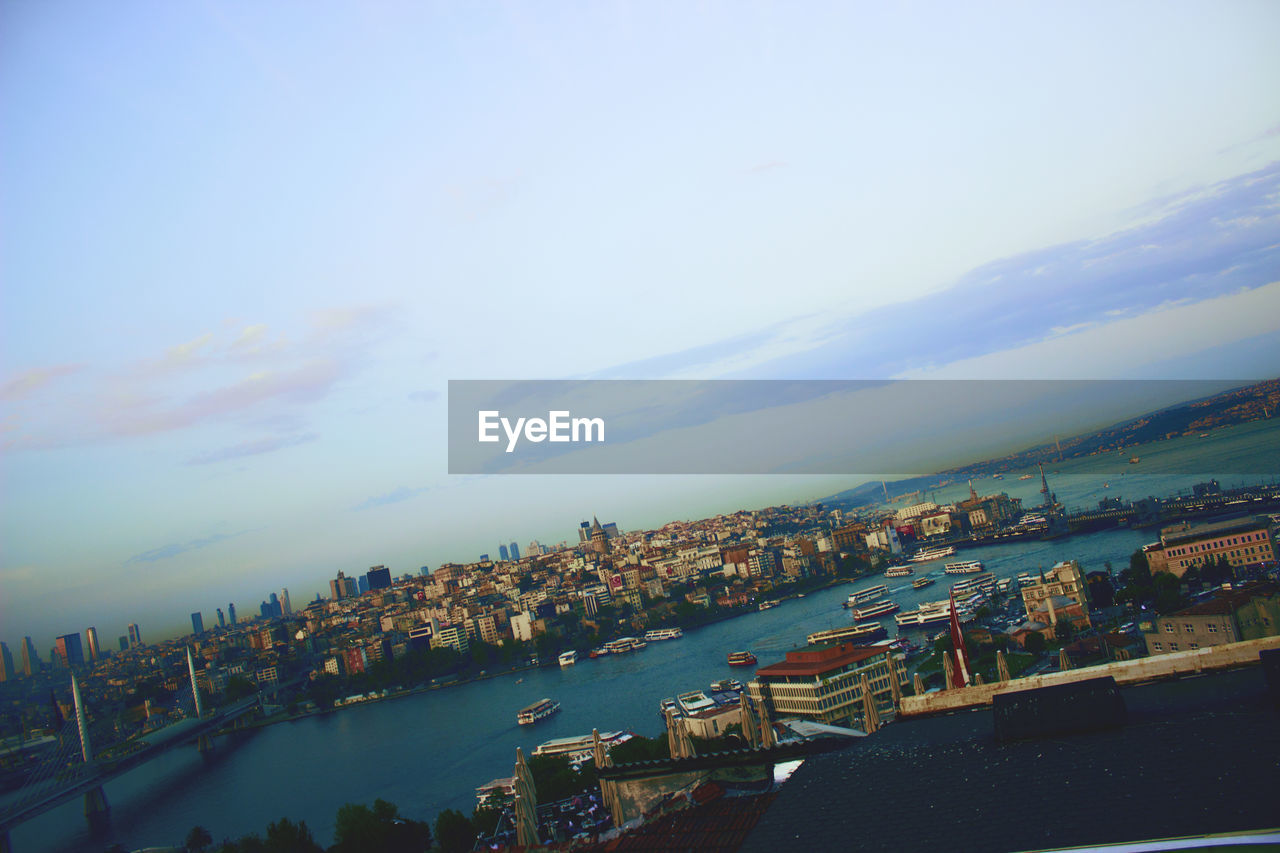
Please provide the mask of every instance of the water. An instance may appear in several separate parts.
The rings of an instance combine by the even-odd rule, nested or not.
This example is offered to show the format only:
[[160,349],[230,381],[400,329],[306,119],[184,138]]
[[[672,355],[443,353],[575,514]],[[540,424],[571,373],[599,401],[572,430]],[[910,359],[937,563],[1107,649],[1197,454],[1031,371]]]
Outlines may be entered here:
[[[749,648],[765,665],[779,660],[813,631],[851,624],[841,605],[850,591],[884,582],[904,610],[945,597],[949,584],[965,576],[943,576],[941,561],[915,567],[916,575],[900,579],[870,578],[810,594],[769,609],[689,632],[681,640],[656,642],[635,653],[579,662],[575,667],[532,670],[277,725],[220,739],[214,752],[202,758],[193,747],[168,753],[106,785],[112,822],[103,838],[89,837],[78,801],[62,806],[11,832],[15,851],[99,850],[116,841],[129,848],[180,843],[194,824],[204,825],[218,839],[263,831],[268,823],[285,816],[306,821],[322,844],[331,844],[333,815],[344,802],[369,803],[380,797],[397,804],[404,815],[428,821],[446,807],[471,814],[476,786],[511,773],[516,745],[528,752],[547,739],[623,729],[654,737],[664,731],[656,710],[661,699],[729,676],[745,680],[752,670],[727,666],[727,652]],[[1130,450],[1109,469],[1099,470],[1096,462],[1059,464],[1049,484],[1068,507],[1087,507],[1106,496],[1138,497],[1171,494],[1211,475],[1187,475],[1187,470],[1238,472],[1235,460],[1246,459],[1259,474],[1216,474],[1224,485],[1265,480],[1280,472],[1280,427],[1273,421],[1216,432],[1211,439],[1186,439]],[[1063,559],[1077,559],[1086,571],[1101,570],[1109,560],[1119,572],[1137,547],[1155,538],[1152,532],[1121,529],[1056,540],[965,549],[952,559],[979,559],[999,578],[1049,567]],[[1002,489],[1032,505],[1038,502],[1039,479],[1018,481],[1016,472],[1001,481],[974,483],[980,494]],[[515,725],[516,710],[543,697],[560,700],[563,711],[531,728]],[[933,493],[941,501],[962,496],[968,487],[961,483]],[[939,582],[923,590],[911,590],[910,580],[934,572]],[[1127,465],[1128,455],[1142,456],[1141,468]],[[895,633],[892,615],[881,620]]]

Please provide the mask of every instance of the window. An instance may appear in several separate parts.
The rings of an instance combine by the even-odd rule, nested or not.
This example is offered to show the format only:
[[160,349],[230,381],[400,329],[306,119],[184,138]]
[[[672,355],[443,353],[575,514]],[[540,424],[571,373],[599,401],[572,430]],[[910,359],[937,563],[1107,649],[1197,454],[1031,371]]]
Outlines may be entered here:
[[1194,625],[1191,623],[1184,623],[1184,631],[1188,633],[1194,633],[1195,629]]
[[1193,642],[1189,644],[1190,649],[1197,649],[1199,648],[1199,644],[1194,642]]
[[1165,633],[1175,633],[1175,626],[1171,623],[1165,624]]
[[1206,627],[1209,634],[1217,633],[1219,627],[1215,624],[1210,624]]
[[1154,642],[1153,647],[1155,651],[1163,651],[1163,644],[1160,642]]
[[1178,651],[1179,647],[1177,643],[1170,643],[1170,650],[1173,651]]

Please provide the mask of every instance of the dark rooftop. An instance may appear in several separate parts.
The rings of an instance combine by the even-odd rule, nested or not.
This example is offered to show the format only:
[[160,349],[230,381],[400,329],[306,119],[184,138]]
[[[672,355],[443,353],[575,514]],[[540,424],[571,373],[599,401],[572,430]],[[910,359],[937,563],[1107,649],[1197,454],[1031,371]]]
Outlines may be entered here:
[[1280,752],[1280,717],[1271,704],[1262,667],[1122,688],[1129,721],[1120,729],[997,744],[991,708],[893,723],[840,751],[811,756],[797,769],[740,850],[750,853],[781,850],[882,850],[1013,851],[1125,842],[1280,826],[1276,797]]

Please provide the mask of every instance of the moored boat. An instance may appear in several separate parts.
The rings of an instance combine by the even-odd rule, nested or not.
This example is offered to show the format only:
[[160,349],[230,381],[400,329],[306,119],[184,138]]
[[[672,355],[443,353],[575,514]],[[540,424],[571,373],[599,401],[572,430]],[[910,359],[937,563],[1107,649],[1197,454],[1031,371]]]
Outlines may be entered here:
[[715,706],[715,702],[702,691],[694,690],[679,695],[676,700],[683,713],[691,716],[701,711]]
[[673,628],[662,628],[649,631],[644,635],[644,639],[649,642],[678,639],[683,637],[683,630],[677,626]]
[[846,627],[829,629],[812,633],[807,636],[807,644],[814,645],[854,641],[873,641],[887,636],[887,631],[881,623],[865,623]]
[[851,609],[850,614],[856,620],[860,621],[877,618],[882,615],[895,612],[899,610],[899,605],[891,601],[885,601],[866,606]]
[[966,561],[960,561],[946,564],[944,568],[944,573],[949,574],[970,574],[982,572],[984,568],[984,564],[980,561],[976,560],[970,560]]
[[927,562],[954,555],[956,552],[954,546],[943,546],[923,549],[910,557],[909,560],[916,563]]
[[561,653],[558,658],[559,664],[562,668],[576,664],[577,656],[577,652],[571,650]]
[[710,689],[714,692],[741,692],[745,689],[742,682],[736,679],[723,679],[710,683]]

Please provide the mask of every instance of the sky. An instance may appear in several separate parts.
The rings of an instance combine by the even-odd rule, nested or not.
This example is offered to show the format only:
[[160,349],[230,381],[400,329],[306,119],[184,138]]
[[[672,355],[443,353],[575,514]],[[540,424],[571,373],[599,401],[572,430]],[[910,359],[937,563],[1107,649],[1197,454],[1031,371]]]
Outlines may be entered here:
[[700,3],[50,3],[16,0],[0,7],[0,638],[14,648],[28,633],[46,651],[55,635],[95,626],[108,638],[138,621],[147,640],[172,635],[233,600],[242,615],[283,586],[298,603],[327,588],[328,578],[385,563],[397,574],[496,552],[498,542],[561,541],[593,513],[626,529],[824,495],[849,485],[848,477],[449,476],[445,397],[449,379],[1259,378],[1276,375],[1280,349],[1280,8],[1273,3]]

